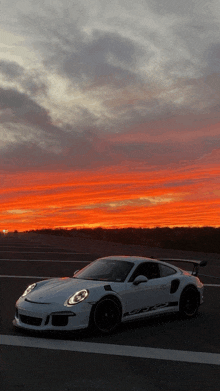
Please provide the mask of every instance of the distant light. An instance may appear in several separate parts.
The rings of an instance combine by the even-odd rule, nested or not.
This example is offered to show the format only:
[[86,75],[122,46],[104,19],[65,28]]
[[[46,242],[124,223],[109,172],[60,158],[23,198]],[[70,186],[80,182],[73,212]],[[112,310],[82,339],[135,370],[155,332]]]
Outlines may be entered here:
[[3,228],[3,233],[4,235],[8,233],[8,230],[4,229]]

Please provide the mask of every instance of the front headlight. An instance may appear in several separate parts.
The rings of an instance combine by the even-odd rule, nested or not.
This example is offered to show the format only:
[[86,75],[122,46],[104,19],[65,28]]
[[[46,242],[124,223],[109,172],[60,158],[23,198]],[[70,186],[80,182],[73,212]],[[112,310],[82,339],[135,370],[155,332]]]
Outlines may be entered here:
[[29,285],[26,289],[22,295],[22,297],[26,296],[28,294],[36,287],[37,283],[32,283],[34,284]]
[[89,293],[89,291],[85,289],[81,290],[77,292],[68,299],[67,302],[68,305],[74,305],[84,300],[88,297]]

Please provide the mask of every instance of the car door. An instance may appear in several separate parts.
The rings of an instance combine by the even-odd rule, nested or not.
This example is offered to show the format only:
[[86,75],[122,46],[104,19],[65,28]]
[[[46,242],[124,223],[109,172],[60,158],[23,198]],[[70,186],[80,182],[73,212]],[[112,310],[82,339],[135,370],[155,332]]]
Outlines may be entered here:
[[165,300],[166,305],[164,305],[164,311],[169,311],[173,309],[178,306],[178,303],[176,291],[177,291],[179,286],[180,280],[178,279],[177,272],[171,265],[167,265],[159,263],[160,274],[160,278],[158,282],[160,285],[161,292],[163,293],[163,301]]
[[[153,262],[144,262],[137,266],[137,267],[127,283],[127,294],[125,310],[125,316],[130,318],[138,316],[142,316],[142,314],[150,313],[158,310],[167,306],[169,298],[170,292],[170,283],[169,279],[162,277],[160,270],[159,263]],[[148,281],[135,285],[133,283],[134,279],[140,275],[142,275],[148,278]]]

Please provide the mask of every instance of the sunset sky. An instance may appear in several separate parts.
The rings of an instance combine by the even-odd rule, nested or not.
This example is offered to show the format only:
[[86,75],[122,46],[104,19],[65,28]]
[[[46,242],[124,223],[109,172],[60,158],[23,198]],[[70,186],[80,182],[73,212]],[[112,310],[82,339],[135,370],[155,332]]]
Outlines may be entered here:
[[117,0],[52,0],[2,0],[0,6],[0,203],[0,232],[4,229],[22,231],[40,228],[109,227],[200,226],[220,226],[220,0]]

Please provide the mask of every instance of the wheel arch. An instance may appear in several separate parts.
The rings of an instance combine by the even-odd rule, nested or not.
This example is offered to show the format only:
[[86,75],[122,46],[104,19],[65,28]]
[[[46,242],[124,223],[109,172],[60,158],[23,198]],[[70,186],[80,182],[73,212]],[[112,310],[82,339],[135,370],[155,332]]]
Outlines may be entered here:
[[121,314],[121,318],[122,318],[123,308],[121,300],[113,293],[109,293],[107,294],[102,296],[97,302],[93,304],[90,312],[89,321],[89,327],[92,328],[93,328],[93,316],[95,309],[96,305],[103,300],[108,299],[112,299],[118,306],[120,310]]
[[118,296],[115,296],[117,295],[113,293],[109,293],[107,294],[102,296],[93,306],[93,307],[97,306],[95,305],[102,300],[106,299],[110,299],[109,298],[113,300],[114,302],[115,300],[116,305],[117,303],[122,313],[122,310],[123,306],[121,301]]
[[[197,296],[198,301],[198,305],[197,310],[195,313],[196,314],[200,305],[200,293],[195,285],[191,284],[187,284],[189,285],[185,286],[181,293],[179,300],[179,313],[184,317],[191,317],[190,315],[186,315],[186,314],[183,309],[184,298],[184,294],[188,292],[186,291],[193,290]],[[193,314],[192,315],[193,317]]]
[[200,299],[200,294],[198,289],[194,284],[190,283],[191,284],[186,285],[183,289],[181,293],[180,298],[181,300],[181,296],[189,289],[193,289],[197,294]]

